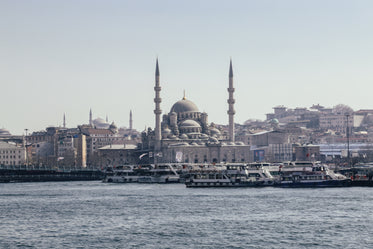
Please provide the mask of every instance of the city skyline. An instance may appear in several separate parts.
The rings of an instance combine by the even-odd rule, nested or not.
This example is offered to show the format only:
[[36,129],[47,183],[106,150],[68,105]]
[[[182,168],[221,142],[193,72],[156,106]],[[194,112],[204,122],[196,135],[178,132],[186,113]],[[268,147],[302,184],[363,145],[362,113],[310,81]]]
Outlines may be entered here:
[[153,102],[155,59],[159,58],[162,114],[167,114],[175,102],[182,99],[184,90],[187,98],[194,102],[201,111],[209,114],[209,122],[228,124],[227,110],[229,61],[232,57],[234,72],[236,123],[242,123],[248,119],[265,119],[265,114],[272,112],[272,106],[282,105],[292,108],[319,104],[330,107],[343,103],[355,109],[373,109],[370,96],[372,77],[369,70],[373,65],[373,35],[369,32],[373,19],[371,12],[373,5],[370,1],[314,1],[310,2],[288,1],[236,1],[232,3],[220,1],[189,2],[145,1],[73,1],[55,2],[43,1],[27,2],[1,1],[0,6],[0,30],[3,37],[0,41],[1,63],[0,79],[4,90],[0,103],[2,107],[0,128],[6,128],[13,134],[22,134],[26,128],[30,131],[41,130],[48,126],[62,126],[65,112],[67,128],[88,122],[90,107],[94,117],[108,118],[119,126],[129,126],[129,112],[133,111],[133,127],[140,131],[147,127],[154,127]]

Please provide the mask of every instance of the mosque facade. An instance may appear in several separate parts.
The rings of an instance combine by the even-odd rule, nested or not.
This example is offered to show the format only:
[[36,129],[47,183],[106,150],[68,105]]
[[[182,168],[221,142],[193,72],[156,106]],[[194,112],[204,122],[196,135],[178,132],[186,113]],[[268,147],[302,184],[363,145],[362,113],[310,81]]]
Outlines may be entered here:
[[149,129],[142,133],[143,150],[148,152],[150,162],[161,163],[172,162],[195,163],[245,162],[249,162],[250,147],[242,142],[235,142],[234,133],[234,105],[235,101],[233,97],[234,90],[233,85],[233,75],[232,62],[230,62],[229,72],[228,103],[229,104],[227,113],[229,122],[228,131],[223,131],[216,127],[214,123],[209,123],[208,118],[208,114],[204,112],[200,112],[198,108],[191,100],[187,99],[184,92],[184,97],[173,105],[168,113],[161,116],[162,112],[160,108],[161,100],[161,91],[159,67],[157,59],[156,65],[155,80],[155,96],[154,100],[155,104],[155,130]]

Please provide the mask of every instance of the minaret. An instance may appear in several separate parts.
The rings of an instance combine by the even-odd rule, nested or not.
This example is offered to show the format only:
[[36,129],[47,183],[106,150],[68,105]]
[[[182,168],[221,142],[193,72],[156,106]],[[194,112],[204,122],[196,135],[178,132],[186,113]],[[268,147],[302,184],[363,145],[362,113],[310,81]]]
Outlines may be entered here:
[[106,115],[106,123],[108,123],[108,115]]
[[234,118],[235,112],[234,107],[235,99],[233,98],[233,94],[235,90],[233,87],[233,77],[232,60],[230,60],[229,77],[229,88],[227,89],[229,94],[228,105],[229,103],[229,109],[227,113],[228,113],[229,117],[229,141],[233,142],[235,141],[234,124]]
[[156,61],[155,81],[155,86],[154,88],[155,92],[155,96],[154,100],[155,104],[155,108],[154,112],[155,116],[155,150],[158,151],[160,150],[161,144],[161,121],[160,116],[162,112],[161,108],[160,110],[160,105],[161,101],[160,94],[161,89],[159,80],[160,76],[158,62],[158,57]]
[[63,121],[63,128],[66,128],[66,119],[65,114],[64,112]]
[[129,125],[129,129],[132,130],[133,128],[132,112],[132,110],[130,110],[130,114]]
[[90,107],[89,118],[89,125],[92,126],[93,126],[92,115],[92,111]]

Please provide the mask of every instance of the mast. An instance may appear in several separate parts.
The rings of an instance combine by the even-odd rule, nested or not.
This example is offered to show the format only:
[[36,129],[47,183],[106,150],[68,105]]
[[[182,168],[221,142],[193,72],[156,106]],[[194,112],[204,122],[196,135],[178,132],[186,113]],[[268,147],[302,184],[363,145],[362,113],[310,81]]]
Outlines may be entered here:
[[350,133],[349,130],[349,118],[350,114],[346,113],[345,115],[346,115],[347,122],[346,129],[347,145],[347,154],[348,166],[350,166],[350,148],[349,133]]

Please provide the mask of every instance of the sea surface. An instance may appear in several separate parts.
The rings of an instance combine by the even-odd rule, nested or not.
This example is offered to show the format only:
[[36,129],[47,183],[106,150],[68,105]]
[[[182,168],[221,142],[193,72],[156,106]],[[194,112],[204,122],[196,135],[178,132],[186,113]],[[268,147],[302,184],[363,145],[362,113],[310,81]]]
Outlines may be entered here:
[[0,185],[0,248],[373,248],[373,188],[337,188],[315,189],[245,188],[221,189],[220,188],[196,189],[187,188],[182,184],[110,184],[97,181],[87,182],[4,183]]

